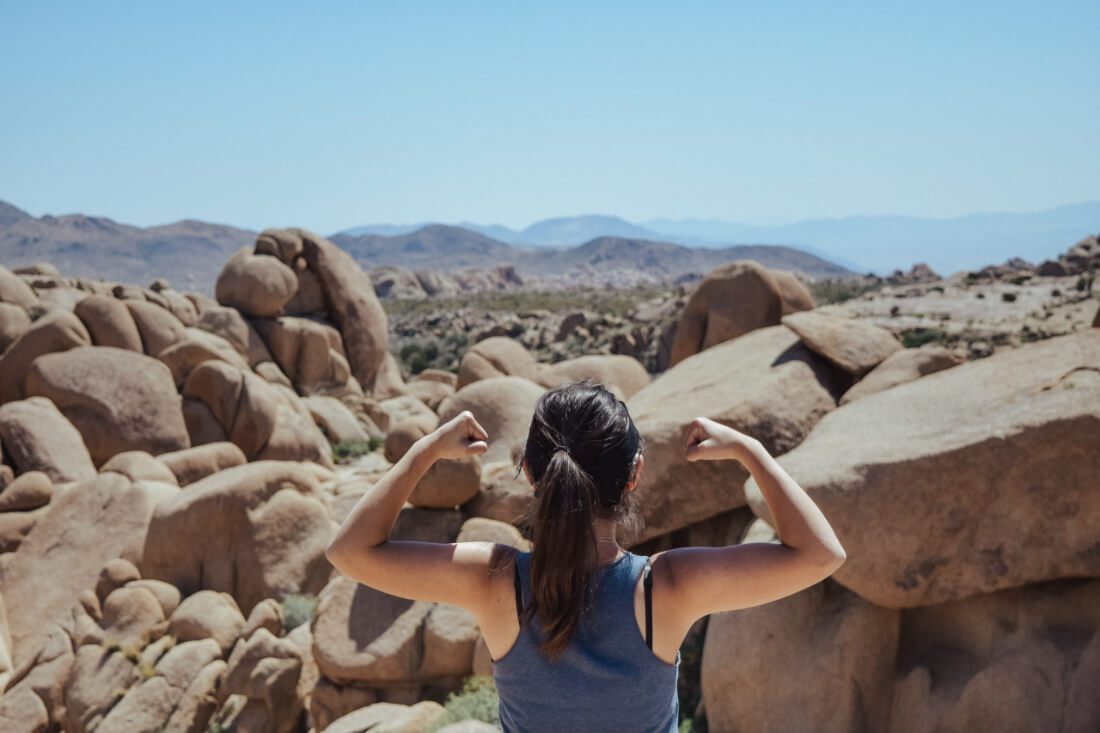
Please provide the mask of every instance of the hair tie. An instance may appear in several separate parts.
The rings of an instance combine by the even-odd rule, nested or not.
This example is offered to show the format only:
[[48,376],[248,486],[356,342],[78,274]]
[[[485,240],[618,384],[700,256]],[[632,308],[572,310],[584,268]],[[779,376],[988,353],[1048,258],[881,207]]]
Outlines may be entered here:
[[571,452],[568,446],[560,444],[555,444],[554,451],[552,452],[564,451],[568,455],[572,456]]

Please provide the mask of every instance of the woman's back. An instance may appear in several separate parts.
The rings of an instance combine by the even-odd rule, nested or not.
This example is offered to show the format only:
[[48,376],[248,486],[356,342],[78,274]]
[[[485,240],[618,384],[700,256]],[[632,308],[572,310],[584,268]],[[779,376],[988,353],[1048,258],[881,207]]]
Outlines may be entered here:
[[[575,635],[563,652],[551,660],[539,651],[542,627],[537,616],[523,626],[511,649],[494,664],[494,676],[501,703],[501,721],[505,731],[639,731],[667,732],[678,730],[678,703],[676,689],[679,658],[671,665],[653,655],[639,630],[634,611],[634,598],[638,580],[648,560],[626,552],[618,559],[598,569],[592,581],[595,585],[591,606],[587,608]],[[520,553],[515,560],[525,608],[531,602],[530,553]]]

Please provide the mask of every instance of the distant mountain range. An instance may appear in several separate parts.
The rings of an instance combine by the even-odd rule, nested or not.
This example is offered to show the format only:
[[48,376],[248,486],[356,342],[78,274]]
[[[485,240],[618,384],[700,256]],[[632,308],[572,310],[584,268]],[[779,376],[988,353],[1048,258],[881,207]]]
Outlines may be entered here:
[[[735,244],[756,243],[792,246],[857,271],[872,271],[883,275],[922,260],[944,275],[961,269],[973,269],[1019,256],[1033,262],[1055,257],[1081,238],[1100,230],[1100,201],[1091,201],[1038,212],[974,214],[950,219],[936,219],[900,216],[868,216],[807,220],[789,224],[767,225],[692,219],[681,220],[653,219],[637,224],[612,216],[593,215],[546,219],[519,231],[498,225],[485,226],[466,222],[459,226],[516,246],[539,247],[574,247],[602,236],[669,242],[694,247],[727,247]],[[346,230],[347,234],[379,233],[404,234],[426,226],[422,223],[405,227],[394,225],[370,225]]]
[[[592,285],[669,281],[690,274],[703,274],[728,260],[752,258],[770,267],[800,271],[813,278],[845,276],[850,271],[825,259],[790,247],[750,246],[699,248],[643,239],[602,236],[578,246],[527,250],[461,227],[430,224],[414,231],[397,234],[333,235],[332,240],[347,251],[364,267],[392,266],[443,271],[513,265],[520,274],[532,279]],[[64,274],[113,281],[145,284],[164,276],[178,289],[210,292],[224,262],[239,248],[253,245],[257,233],[232,227],[189,220],[145,229],[122,224],[106,218],[75,215],[36,217],[0,201],[0,263],[10,268],[51,261]]]

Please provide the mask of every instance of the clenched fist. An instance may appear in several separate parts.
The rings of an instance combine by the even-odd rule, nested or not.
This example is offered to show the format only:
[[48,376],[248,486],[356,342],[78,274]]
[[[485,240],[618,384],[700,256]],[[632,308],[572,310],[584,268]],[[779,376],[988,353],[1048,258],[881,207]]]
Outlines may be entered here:
[[476,420],[470,411],[463,411],[451,420],[435,429],[426,439],[430,441],[435,458],[457,459],[486,452],[488,436],[485,430]]
[[704,417],[697,417],[689,426],[684,437],[685,456],[688,461],[738,459],[754,440],[748,436],[734,429]]

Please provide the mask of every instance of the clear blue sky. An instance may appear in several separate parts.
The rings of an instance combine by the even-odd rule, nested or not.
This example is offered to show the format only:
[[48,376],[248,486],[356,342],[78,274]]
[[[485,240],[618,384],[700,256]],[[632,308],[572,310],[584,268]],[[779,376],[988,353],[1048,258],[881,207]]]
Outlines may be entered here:
[[600,212],[637,220],[660,216],[737,220],[893,213],[945,217],[980,211],[1029,211],[1100,197],[1100,77],[1095,54],[1100,33],[1100,2],[746,3],[554,2],[230,3],[0,2],[0,197],[37,215],[81,212],[146,226],[192,217],[250,228],[299,224],[325,233],[367,222],[472,221],[522,226],[545,217]]

